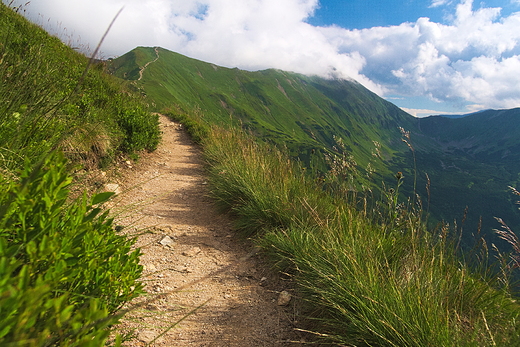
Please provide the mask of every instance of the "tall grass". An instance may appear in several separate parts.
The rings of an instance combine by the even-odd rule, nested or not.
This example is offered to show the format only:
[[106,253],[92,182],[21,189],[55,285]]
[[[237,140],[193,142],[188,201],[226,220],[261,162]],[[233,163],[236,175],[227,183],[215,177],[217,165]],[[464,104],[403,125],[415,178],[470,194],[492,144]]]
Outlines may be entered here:
[[318,324],[321,333],[325,333],[334,341],[348,345],[405,346],[460,346],[493,345],[498,339],[506,345],[516,342],[518,337],[516,323],[519,307],[505,292],[493,287],[494,283],[482,278],[456,259],[443,242],[436,242],[426,236],[414,238],[411,234],[385,230],[351,210],[338,211],[338,216],[324,228],[307,228],[293,227],[287,230],[268,234],[263,243],[286,270],[291,269],[305,296],[314,308],[319,309]]
[[56,38],[50,36],[38,27],[30,23],[7,6],[0,3],[0,167],[13,169],[22,167],[26,158],[37,163],[41,154],[56,149],[62,149],[70,159],[81,161],[87,165],[97,165],[110,161],[119,152],[127,153],[155,149],[160,139],[157,117],[150,114],[138,97],[123,92],[115,79],[104,73],[104,66],[101,62],[89,67],[87,58],[66,46]]
[[249,235],[259,232],[279,228],[287,228],[296,221],[304,225],[312,225],[315,216],[326,216],[332,212],[333,204],[332,199],[313,187],[303,169],[294,164],[288,156],[268,145],[258,143],[238,130],[225,130],[218,128],[213,128],[209,137],[203,141],[205,156],[209,164],[210,180],[212,187],[212,194],[221,210],[230,212],[235,216],[238,229]]
[[468,266],[456,251],[456,242],[451,242],[446,227],[437,233],[427,229],[421,218],[421,211],[416,207],[398,202],[398,189],[403,177],[398,174],[395,187],[382,194],[382,203],[376,204],[373,211],[358,208],[354,199],[341,198],[344,194],[330,194],[323,184],[318,185],[280,151],[272,147],[256,143],[253,139],[235,130],[213,129],[203,142],[209,170],[212,193],[219,206],[235,216],[238,228],[248,235],[255,234],[259,242],[278,268],[292,275],[306,304],[306,313],[314,322],[311,328],[330,342],[348,346],[511,346],[520,343],[518,320],[520,308],[503,278],[487,268],[484,258],[480,268]]

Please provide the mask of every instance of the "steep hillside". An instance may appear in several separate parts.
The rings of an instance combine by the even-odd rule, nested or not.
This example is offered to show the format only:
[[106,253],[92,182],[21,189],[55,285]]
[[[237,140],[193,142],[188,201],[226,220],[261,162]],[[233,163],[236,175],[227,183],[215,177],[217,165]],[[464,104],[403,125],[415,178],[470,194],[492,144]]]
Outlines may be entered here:
[[[400,140],[399,127],[412,128],[414,119],[394,105],[385,101],[354,81],[329,80],[276,70],[253,72],[225,68],[188,58],[161,48],[156,49],[140,47],[110,62],[110,70],[117,76],[129,80],[152,100],[156,109],[175,108],[177,112],[193,113],[198,112],[211,122],[241,124],[255,133],[278,144],[286,145],[292,153],[308,163],[313,151],[321,151],[325,147],[330,150],[335,143],[333,136],[340,136],[361,165],[366,166],[371,159],[375,141],[382,145],[381,151],[386,159],[391,158],[395,151],[407,150]],[[140,80],[140,69],[158,56],[158,60],[148,65]],[[383,170],[385,166],[379,164],[379,169]]]
[[62,148],[69,158],[88,164],[108,163],[118,152],[130,153],[144,149],[151,150],[155,148],[159,140],[158,121],[156,117],[152,117],[139,96],[124,92],[119,81],[105,72],[102,63],[89,62],[88,58],[67,46],[24,18],[6,5],[0,2],[0,167],[13,169],[22,165],[25,160],[33,160],[43,153],[47,153],[53,148]]
[[[210,123],[239,124],[265,140],[287,147],[291,154],[317,170],[318,175],[324,168],[323,153],[343,152],[336,142],[339,137],[345,145],[343,151],[355,160],[358,179],[364,184],[380,186],[383,180],[389,188],[395,185],[394,174],[399,171],[404,173],[403,195],[413,196],[415,190],[422,198],[424,209],[429,212],[432,224],[443,219],[451,224],[457,219],[460,227],[466,206],[468,206],[463,238],[467,243],[471,243],[482,215],[484,234],[493,235],[492,229],[498,226],[494,217],[502,217],[513,227],[520,226],[519,214],[507,189],[507,185],[515,185],[518,179],[517,150],[520,145],[518,122],[514,122],[514,110],[499,116],[484,112],[457,119],[438,117],[419,119],[412,117],[394,105],[382,99],[354,81],[324,79],[276,70],[252,72],[225,68],[192,59],[164,49],[140,47],[108,63],[110,71],[146,95],[156,110],[170,109],[174,112],[195,115]],[[408,142],[413,150],[402,141],[403,135],[400,128],[409,132]],[[427,190],[427,175],[431,181]]]
[[437,116],[420,119],[418,124],[423,133],[433,138],[446,152],[453,151],[460,151],[480,162],[490,162],[501,163],[508,162],[512,164],[519,163],[520,155],[520,108],[505,110],[489,110],[477,113],[460,118],[454,119]]

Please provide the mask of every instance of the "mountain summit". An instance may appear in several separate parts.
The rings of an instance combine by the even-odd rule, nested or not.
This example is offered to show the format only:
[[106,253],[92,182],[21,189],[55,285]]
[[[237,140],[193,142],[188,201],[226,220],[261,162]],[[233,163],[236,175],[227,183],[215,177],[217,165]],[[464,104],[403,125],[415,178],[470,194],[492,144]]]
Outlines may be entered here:
[[[139,47],[118,58],[108,62],[108,67],[113,74],[125,80],[144,95],[157,111],[168,109],[174,113],[196,115],[209,123],[240,125],[260,138],[287,148],[291,155],[308,166],[317,165],[319,171],[325,168],[324,154],[341,152],[353,159],[362,177],[371,176],[367,184],[378,186],[384,181],[389,188],[395,183],[395,172],[404,172],[405,181],[402,190],[408,197],[417,193],[422,197],[424,209],[431,214],[430,220],[451,222],[462,219],[467,205],[466,230],[472,230],[464,238],[469,240],[477,230],[481,215],[484,232],[491,235],[496,223],[494,217],[501,217],[513,227],[520,227],[520,218],[507,187],[519,185],[520,123],[516,121],[520,110],[490,110],[455,119],[436,116],[420,119],[413,117],[391,103],[382,99],[355,81],[328,79],[271,69],[253,72],[227,68],[189,58],[161,48]],[[403,142],[403,134],[409,137],[407,143]],[[342,143],[342,149],[338,149],[338,141]]]
[[203,114],[206,120],[219,123],[239,123],[263,138],[288,146],[290,151],[302,159],[308,160],[311,151],[325,148],[330,149],[335,144],[334,137],[342,138],[361,163],[367,162],[376,141],[380,143],[387,159],[391,157],[396,148],[405,149],[401,144],[399,127],[415,128],[415,119],[396,106],[382,99],[356,82],[336,79],[330,80],[272,69],[254,72],[226,68],[195,60],[161,48],[148,48],[140,47],[110,62],[109,67],[112,73],[121,78],[128,80],[147,95],[157,110],[172,108],[179,112],[191,113],[196,112]]

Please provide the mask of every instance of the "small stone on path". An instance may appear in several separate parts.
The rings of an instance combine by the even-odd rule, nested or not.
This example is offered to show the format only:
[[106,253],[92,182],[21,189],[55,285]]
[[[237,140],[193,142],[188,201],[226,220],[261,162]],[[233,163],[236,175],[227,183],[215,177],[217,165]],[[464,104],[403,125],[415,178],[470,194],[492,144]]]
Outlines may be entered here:
[[105,187],[104,187],[107,192],[114,192],[116,194],[120,194],[121,192],[121,190],[119,184],[111,183],[107,184],[106,183]]
[[157,271],[157,270],[156,266],[152,264],[149,264],[144,266],[145,270],[147,270],[151,272],[153,272]]
[[172,247],[174,243],[174,240],[169,236],[165,236],[159,243],[164,246]]
[[282,291],[279,296],[278,299],[277,304],[280,306],[287,306],[290,302],[292,297],[290,293],[286,291]]

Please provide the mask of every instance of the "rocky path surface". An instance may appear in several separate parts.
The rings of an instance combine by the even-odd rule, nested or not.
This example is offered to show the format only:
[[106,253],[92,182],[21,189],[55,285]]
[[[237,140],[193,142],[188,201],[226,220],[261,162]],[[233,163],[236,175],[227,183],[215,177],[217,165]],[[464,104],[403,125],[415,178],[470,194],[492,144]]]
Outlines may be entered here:
[[163,141],[156,152],[145,155],[136,166],[127,162],[127,168],[119,179],[121,191],[112,209],[122,214],[116,218],[117,224],[125,226],[124,231],[130,234],[139,233],[137,245],[142,251],[141,262],[144,266],[143,280],[147,294],[131,304],[142,303],[140,307],[128,315],[121,327],[122,332],[134,329],[135,338],[124,344],[128,346],[285,346],[296,346],[303,342],[294,329],[294,307],[292,302],[283,302],[284,294],[291,292],[287,281],[278,278],[262,260],[251,243],[234,234],[230,221],[224,216],[218,214],[209,198],[199,149],[193,144],[180,125],[162,117],[161,122]]

